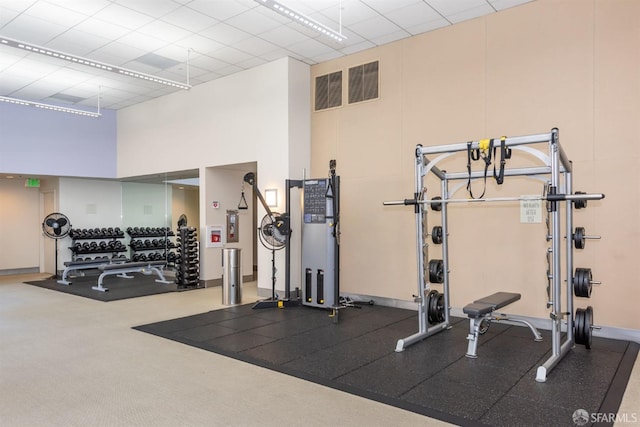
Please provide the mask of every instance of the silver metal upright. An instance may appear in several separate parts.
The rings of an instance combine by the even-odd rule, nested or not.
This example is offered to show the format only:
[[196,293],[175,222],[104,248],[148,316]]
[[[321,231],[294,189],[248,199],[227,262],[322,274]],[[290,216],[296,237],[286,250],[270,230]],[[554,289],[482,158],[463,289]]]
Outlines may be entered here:
[[[418,332],[397,341],[395,351],[400,352],[409,346],[448,327],[449,325],[448,305],[445,306],[446,317],[446,321],[442,323],[432,326],[429,325],[428,317],[427,296],[430,286],[425,277],[425,259],[428,255],[428,251],[425,253],[425,215],[427,215],[427,206],[422,203],[414,203],[416,230],[417,277],[417,283],[418,293],[414,300],[418,303],[418,324],[419,328]],[[425,166],[425,158],[418,146],[415,153],[415,179],[414,198],[416,202],[423,198]],[[449,304],[446,299],[444,304]]]

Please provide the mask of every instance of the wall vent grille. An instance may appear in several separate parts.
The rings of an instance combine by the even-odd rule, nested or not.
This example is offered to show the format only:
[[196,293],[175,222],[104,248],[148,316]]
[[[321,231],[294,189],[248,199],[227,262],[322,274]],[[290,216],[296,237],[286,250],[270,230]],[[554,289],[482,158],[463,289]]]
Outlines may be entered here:
[[338,71],[336,72],[316,77],[315,82],[315,109],[316,111],[342,106],[342,71]]
[[367,100],[379,98],[379,61],[373,62],[349,68],[349,104],[360,102]]

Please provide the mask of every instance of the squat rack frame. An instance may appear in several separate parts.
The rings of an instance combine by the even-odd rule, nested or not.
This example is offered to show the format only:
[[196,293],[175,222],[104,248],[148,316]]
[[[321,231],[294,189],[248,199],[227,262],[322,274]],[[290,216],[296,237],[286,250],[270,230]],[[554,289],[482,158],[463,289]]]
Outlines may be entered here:
[[[551,309],[552,355],[537,369],[536,382],[546,382],[547,375],[571,349],[575,345],[572,284],[573,260],[572,232],[573,226],[573,202],[604,199],[604,194],[572,194],[572,164],[559,142],[559,129],[553,128],[550,132],[523,136],[495,138],[454,144],[424,147],[418,143],[415,150],[415,187],[413,199],[384,202],[383,205],[413,205],[417,232],[416,241],[418,284],[418,296],[414,299],[418,304],[419,331],[411,336],[398,340],[395,351],[399,352],[413,344],[450,327],[450,302],[448,224],[447,212],[449,203],[478,202],[500,202],[537,199],[547,201],[548,218],[551,223],[550,235],[545,236],[550,243],[551,264],[548,274],[551,285],[547,307]],[[470,150],[486,150],[487,146],[492,147],[494,141],[509,149],[525,152],[537,158],[543,166],[509,168],[502,167],[504,176],[526,176],[543,181],[547,187],[546,193],[538,198],[532,196],[467,199],[453,199],[448,197],[460,188],[462,184],[450,193],[449,188],[450,181],[486,178],[486,171],[448,172],[437,167],[438,163],[452,155]],[[425,276],[425,260],[428,254],[425,238],[427,205],[441,204],[442,232],[442,253],[444,272],[443,288],[444,300],[444,323],[429,325],[427,301],[430,284]],[[566,253],[564,278],[566,282],[567,308],[562,310],[562,230],[561,207],[565,204],[565,249]],[[441,199],[426,198],[425,176],[432,172],[441,182]],[[547,143],[548,154],[529,145]],[[562,342],[562,324],[566,316],[566,339]],[[428,155],[438,155],[430,161]]]

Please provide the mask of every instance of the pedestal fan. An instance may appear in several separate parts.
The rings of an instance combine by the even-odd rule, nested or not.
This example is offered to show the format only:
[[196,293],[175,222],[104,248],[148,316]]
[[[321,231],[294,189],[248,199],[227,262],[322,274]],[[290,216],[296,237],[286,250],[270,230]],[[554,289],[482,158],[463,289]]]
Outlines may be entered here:
[[44,235],[55,240],[55,279],[58,279],[58,240],[67,236],[72,228],[71,224],[67,216],[61,213],[50,213],[43,219],[42,228]]

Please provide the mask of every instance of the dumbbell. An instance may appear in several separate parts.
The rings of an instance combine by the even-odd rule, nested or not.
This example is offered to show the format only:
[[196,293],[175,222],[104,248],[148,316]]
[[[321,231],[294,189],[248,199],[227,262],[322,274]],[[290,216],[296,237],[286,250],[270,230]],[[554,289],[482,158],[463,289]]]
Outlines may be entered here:
[[584,249],[587,239],[594,239],[596,240],[601,238],[601,236],[590,236],[585,234],[585,227],[576,227],[572,236],[574,243],[574,247],[577,249]]
[[99,248],[104,250],[107,249],[108,246],[106,242],[102,241],[100,241],[98,246]]

